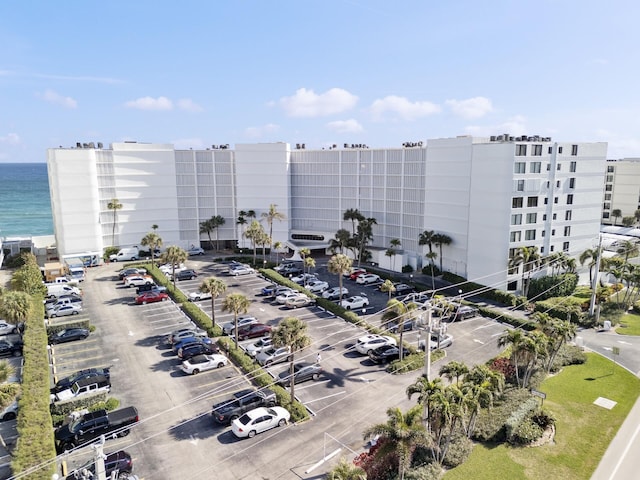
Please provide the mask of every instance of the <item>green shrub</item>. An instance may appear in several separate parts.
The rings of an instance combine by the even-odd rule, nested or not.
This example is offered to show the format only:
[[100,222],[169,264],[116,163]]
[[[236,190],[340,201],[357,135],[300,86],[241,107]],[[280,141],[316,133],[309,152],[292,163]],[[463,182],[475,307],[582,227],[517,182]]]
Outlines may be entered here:
[[528,418],[519,423],[513,432],[509,439],[510,443],[517,445],[528,445],[541,438],[545,430]]
[[512,441],[515,434],[521,424],[530,418],[531,414],[538,409],[539,403],[537,397],[529,397],[516,409],[511,414],[505,423],[505,436],[508,441]]
[[57,402],[51,405],[51,414],[57,416],[65,416],[74,411],[85,409],[91,409],[91,407],[97,404],[105,404],[107,401],[107,392],[102,392],[102,393],[64,402]]
[[401,270],[403,274],[404,273],[411,273],[415,270],[414,269],[411,265],[406,264],[408,265],[404,265]]
[[[422,266],[421,273],[425,275],[430,276],[432,275],[432,270],[431,265]],[[433,276],[439,276],[441,273],[440,269],[435,265],[433,265]]]
[[6,256],[4,260],[4,266],[11,269],[14,268],[18,268],[24,265],[25,261],[21,254],[15,254],[17,255]]
[[583,315],[581,307],[579,305],[567,303],[567,298],[561,299],[549,299],[545,301],[539,301],[535,303],[534,311],[546,313],[552,317],[564,320],[571,320],[569,321],[580,324],[586,315]]
[[443,461],[444,466],[451,468],[453,468],[462,464],[467,460],[473,449],[474,443],[461,432],[457,432],[453,437]]
[[473,439],[482,442],[502,442],[506,440],[505,431],[505,423],[513,411],[517,409],[520,404],[531,397],[530,393],[523,389],[512,387],[504,392],[503,396],[495,399],[492,408],[480,410],[474,431]]
[[550,275],[538,278],[532,278],[529,283],[528,294],[529,299],[543,300],[554,297],[567,297],[572,295],[576,288],[578,281],[578,275],[574,273],[565,273],[558,275]]
[[120,247],[116,246],[109,246],[104,249],[103,258],[104,262],[109,262],[109,256],[113,254],[117,254],[120,249]]
[[70,320],[68,321],[55,319],[56,323],[52,324],[50,323],[46,326],[46,330],[47,336],[51,335],[63,330],[71,328],[84,328],[90,331],[95,331],[95,326],[91,326],[88,319],[78,320]]
[[517,328],[521,328],[525,330],[530,331],[534,330],[537,326],[536,322],[511,316],[506,314],[499,310],[488,307],[478,306],[478,309],[481,315],[498,320],[503,323],[507,323]]
[[555,359],[551,369],[552,372],[557,372],[564,366],[580,364],[584,364],[586,361],[586,354],[582,349],[574,345],[564,344],[560,349]]
[[552,413],[544,409],[540,408],[532,417],[532,421],[544,429],[556,423],[556,420]]
[[404,480],[439,480],[445,475],[445,471],[440,464],[436,463],[428,463],[421,466],[409,469],[405,473]]

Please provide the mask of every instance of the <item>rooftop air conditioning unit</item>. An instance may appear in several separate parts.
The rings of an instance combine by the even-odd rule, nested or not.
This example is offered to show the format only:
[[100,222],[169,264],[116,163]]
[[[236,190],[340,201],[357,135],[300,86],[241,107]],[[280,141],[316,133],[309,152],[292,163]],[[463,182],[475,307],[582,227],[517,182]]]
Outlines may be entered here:
[[495,136],[490,136],[490,141],[492,142],[496,141],[496,136],[494,135]]
[[504,136],[503,135],[499,135],[498,137],[497,135],[497,141],[502,141],[504,140]]
[[97,148],[100,149],[104,148],[103,147],[103,143],[102,142],[98,142],[97,144]]

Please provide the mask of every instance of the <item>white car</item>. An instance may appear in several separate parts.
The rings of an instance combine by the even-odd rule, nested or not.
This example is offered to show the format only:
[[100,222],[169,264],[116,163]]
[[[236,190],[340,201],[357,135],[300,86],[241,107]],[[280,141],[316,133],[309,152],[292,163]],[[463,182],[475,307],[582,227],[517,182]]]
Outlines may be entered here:
[[329,284],[327,282],[319,280],[315,280],[308,283],[307,284],[305,288],[312,293],[320,294],[329,288]]
[[362,308],[368,306],[369,302],[368,298],[361,296],[353,296],[342,300],[341,305],[344,309],[350,310]]
[[256,359],[260,365],[265,366],[269,366],[278,363],[286,361],[290,361],[290,347],[286,346],[277,348],[272,347],[262,351],[256,357]]
[[388,345],[397,345],[396,341],[393,337],[387,336],[383,336],[375,334],[370,334],[358,338],[356,343],[355,348],[357,352],[363,355],[368,355],[369,352],[381,346]]
[[0,421],[6,421],[16,419],[19,406],[18,408],[18,400],[15,401],[8,405],[4,410],[0,411]]
[[230,268],[229,270],[229,274],[233,276],[247,275],[257,273],[254,269],[250,267],[245,265],[242,265],[235,268]]
[[70,304],[61,305],[53,309],[48,311],[47,313],[49,317],[59,317],[79,314],[82,310],[82,304],[76,303],[68,303]]
[[380,283],[382,281],[381,277],[375,274],[369,273],[364,273],[366,274],[359,275],[356,279],[356,283],[359,284],[367,285],[376,283]]
[[208,292],[201,292],[197,291],[189,294],[188,297],[189,301],[194,302],[204,300],[211,299],[212,295]]
[[[453,344],[453,336],[449,334],[440,335],[438,340],[438,333],[432,333],[429,343],[430,345],[430,349],[433,350],[447,348]],[[425,340],[420,340],[418,346],[420,349],[425,350]]]
[[255,357],[262,351],[270,348],[272,344],[272,339],[269,337],[263,337],[256,342],[251,344],[246,347],[246,353],[253,357]]
[[188,256],[204,255],[205,253],[204,249],[203,249],[200,247],[192,246],[187,250]]
[[136,287],[143,285],[150,285],[154,283],[153,277],[146,275],[133,275],[125,277],[124,281],[124,285],[131,288]]
[[292,292],[287,292],[277,296],[276,298],[276,302],[281,305],[284,305],[290,299],[296,298],[299,297],[305,297],[307,296],[302,293],[297,291],[290,291]]
[[305,295],[300,295],[287,299],[285,302],[285,307],[292,309],[313,305],[316,301]]
[[9,323],[4,320],[0,320],[0,335],[6,335],[17,332],[17,326],[13,324]]
[[297,284],[302,285],[309,282],[317,280],[317,278],[314,274],[304,273],[297,276],[292,277],[291,280],[292,281]]
[[[340,287],[334,287],[327,290],[326,290],[322,293],[322,297],[329,300],[336,300],[340,298]],[[348,295],[349,293],[347,288],[346,287],[342,287],[342,296],[344,297]]]
[[183,361],[180,368],[185,373],[191,375],[195,375],[203,371],[220,368],[228,364],[228,359],[224,355],[218,354],[212,354],[208,355],[197,355],[187,360]]
[[[159,267],[160,271],[164,273],[166,275],[171,275],[172,273],[172,268],[171,264],[164,264]],[[180,264],[175,266],[175,271],[176,273],[180,271],[184,270],[187,268],[184,264]]]
[[232,421],[231,425],[233,434],[237,437],[242,438],[249,437],[253,437],[257,434],[276,427],[286,426],[290,418],[290,414],[284,407],[275,406],[270,408],[261,407],[248,411],[240,417]]
[[[240,328],[246,325],[251,325],[259,322],[255,317],[251,316],[240,316],[237,320],[239,329]],[[222,324],[223,333],[227,335],[231,335],[234,331],[235,327],[235,323],[233,321]]]

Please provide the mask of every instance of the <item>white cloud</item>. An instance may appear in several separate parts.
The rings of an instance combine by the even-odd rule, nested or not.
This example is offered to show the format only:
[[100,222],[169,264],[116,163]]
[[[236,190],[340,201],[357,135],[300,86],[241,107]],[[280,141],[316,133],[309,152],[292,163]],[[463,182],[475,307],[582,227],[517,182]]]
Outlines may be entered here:
[[473,119],[482,117],[493,110],[491,101],[485,97],[475,97],[463,100],[448,100],[444,103],[449,106],[454,114],[466,119]]
[[297,117],[314,117],[325,116],[340,113],[352,109],[358,101],[358,97],[343,89],[337,88],[333,88],[322,94],[317,94],[312,90],[302,88],[297,90],[293,96],[287,97],[282,97],[278,102],[288,116]]
[[165,111],[173,109],[173,102],[169,99],[163,96],[156,98],[151,97],[147,96],[148,97],[142,97],[135,100],[129,101],[125,103],[125,107],[130,108],[142,110],[159,111]]
[[200,112],[204,110],[201,106],[192,101],[191,99],[185,98],[186,99],[181,99],[177,101],[177,107],[182,110],[195,113]]
[[348,119],[350,120],[335,121],[327,123],[327,126],[329,129],[338,133],[357,133],[365,131],[360,123],[354,119]]
[[177,150],[178,149],[183,150],[187,150],[191,148],[200,150],[205,148],[203,140],[199,138],[189,138],[185,139],[178,139],[171,142]]
[[17,145],[21,143],[21,140],[18,134],[12,133],[8,133],[8,134],[4,136],[0,136],[0,143],[11,145]]
[[271,134],[276,132],[281,128],[275,124],[266,124],[266,125],[255,127],[249,127],[245,129],[245,136],[252,138],[260,138],[266,135]]
[[77,108],[77,102],[72,98],[63,96],[52,90],[48,89],[40,96],[42,99],[52,104],[61,106],[65,108],[73,109]]
[[509,118],[504,122],[500,124],[480,126],[476,125],[473,125],[465,127],[465,132],[475,136],[485,137],[495,135],[501,135],[507,133],[513,136],[519,136],[528,134],[525,117],[521,115],[516,115],[516,116]]
[[370,108],[372,114],[375,120],[383,120],[385,116],[390,116],[409,121],[434,114],[439,113],[442,109],[437,105],[428,101],[418,102],[410,102],[407,98],[392,95],[374,101]]

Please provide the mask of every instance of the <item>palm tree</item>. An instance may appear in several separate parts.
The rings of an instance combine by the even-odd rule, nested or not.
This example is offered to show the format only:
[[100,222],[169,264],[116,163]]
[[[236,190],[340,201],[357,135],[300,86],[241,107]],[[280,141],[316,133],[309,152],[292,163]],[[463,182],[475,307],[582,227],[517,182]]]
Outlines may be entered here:
[[466,409],[469,413],[469,417],[465,429],[468,439],[473,435],[478,414],[481,408],[490,408],[493,403],[494,395],[501,392],[504,387],[504,376],[499,372],[494,371],[485,365],[475,365],[465,376],[465,381],[461,389],[464,396],[464,402]]
[[627,227],[631,227],[635,222],[635,217],[633,216],[626,216],[622,218],[622,222],[623,226]]
[[579,260],[580,264],[583,265],[587,262],[589,262],[589,266],[590,280],[589,285],[593,285],[593,269],[595,268],[599,254],[602,252],[602,248],[587,249],[580,255]]
[[394,321],[397,325],[399,333],[399,360],[402,361],[403,357],[403,340],[404,324],[407,317],[411,317],[412,313],[417,309],[417,305],[412,302],[405,304],[397,299],[390,299],[386,305],[385,312],[382,316],[382,324],[384,325]]
[[350,208],[345,211],[343,215],[343,221],[352,221],[352,236],[355,237],[356,233],[356,228],[355,224],[365,219],[364,215],[362,215],[358,209],[352,209]]
[[634,212],[634,216],[636,220],[636,222],[640,222],[640,209],[636,209]]
[[248,312],[251,302],[247,297],[239,293],[232,293],[227,295],[223,301],[220,309],[224,312],[228,311],[232,313],[234,317],[234,339],[235,349],[238,349],[238,315],[243,314]]
[[306,264],[305,260],[311,253],[310,249],[306,247],[302,247],[298,252],[302,259],[303,263],[303,274],[306,273]]
[[243,239],[243,246],[244,244],[244,237],[245,239],[244,231],[244,227],[247,223],[247,218],[246,220],[247,212],[243,210],[242,210],[238,213],[238,217],[235,224],[240,226],[240,233],[239,237]]
[[387,279],[380,285],[380,291],[388,293],[389,298],[390,300],[392,295],[396,290],[396,288],[394,284],[391,280]]
[[419,234],[419,241],[418,243],[420,246],[427,245],[430,253],[433,251],[434,237],[436,235],[434,231],[432,230],[430,231],[426,230]]
[[[312,257],[307,257],[304,259],[303,266],[307,268],[307,272],[310,273],[311,269],[315,268],[316,264],[316,260]],[[304,287],[306,288],[308,282],[307,277],[304,277]]]
[[276,263],[279,263],[279,252],[283,247],[284,246],[282,242],[280,241],[276,241],[273,245],[274,250],[275,248],[276,254]]
[[395,257],[397,253],[397,249],[401,246],[401,242],[399,238],[395,238],[390,241],[390,248],[387,250],[386,254],[387,256],[392,257],[392,270],[395,270]]
[[407,387],[406,392],[409,399],[415,394],[418,394],[418,404],[422,405],[424,409],[423,422],[428,432],[430,432],[431,428],[429,416],[431,403],[434,395],[441,392],[444,388],[441,378],[436,378],[432,380],[429,380],[426,375],[422,375],[412,384]]
[[4,384],[9,378],[15,374],[15,367],[5,360],[0,361],[0,384]]
[[434,261],[438,254],[434,251],[430,251],[424,256],[428,259],[429,259],[431,275],[432,286],[432,290],[435,290],[435,286]]
[[175,268],[186,261],[188,257],[187,252],[178,246],[173,245],[168,247],[166,251],[161,256],[162,261],[171,265],[172,273],[172,278],[173,286],[175,289],[176,281]]
[[525,339],[525,333],[520,329],[506,329],[502,335],[498,339],[498,348],[511,347],[511,358],[515,371],[517,385],[520,386],[520,367],[519,362],[520,356],[518,353]]
[[329,250],[333,253],[339,253],[343,254],[345,248],[350,248],[352,241],[351,234],[348,230],[344,229],[340,229],[335,233],[335,238],[330,240],[330,245]]
[[0,298],[0,316],[4,317],[8,322],[17,325],[25,321],[28,317],[31,310],[31,298],[28,293],[21,291],[5,291]]
[[[269,226],[269,237],[272,241],[273,236],[272,233],[273,223],[275,220],[282,221],[286,219],[286,215],[282,213],[277,211],[277,204],[270,204],[268,211],[261,214],[262,218],[264,218]],[[270,250],[272,249],[272,245],[270,242]]]
[[366,472],[362,468],[358,467],[352,463],[347,462],[343,456],[338,465],[328,472],[326,479],[329,480],[367,480]]
[[[212,228],[215,231],[216,235],[216,249],[220,251],[219,242],[219,227],[223,226],[226,222],[225,218],[223,216],[219,215],[214,215],[210,220]],[[209,237],[210,241],[211,243],[211,239]]]
[[443,270],[443,251],[442,247],[446,245],[447,246],[453,243],[453,239],[447,235],[442,233],[435,233],[432,238],[433,243],[439,248],[440,268],[440,272],[444,271]]
[[339,304],[342,300],[343,282],[343,276],[351,270],[353,262],[350,258],[343,254],[334,254],[329,260],[327,264],[328,271],[333,274],[337,274],[339,281],[339,288],[340,292],[339,299]]
[[469,367],[462,362],[452,361],[444,365],[440,368],[439,375],[445,377],[451,382],[452,382],[455,377],[455,384],[460,387],[460,379],[464,377],[469,371]]
[[621,241],[620,247],[615,252],[624,257],[624,262],[627,263],[629,258],[632,257],[638,256],[639,252],[637,243],[627,240]]
[[615,226],[617,222],[617,219],[622,217],[622,211],[619,209],[613,209],[611,213],[611,215],[614,219],[614,221],[613,225]]
[[413,452],[417,446],[427,446],[431,443],[426,430],[421,421],[421,409],[418,404],[404,413],[397,407],[392,407],[387,410],[388,419],[386,423],[374,425],[366,429],[364,433],[364,439],[366,440],[376,436],[380,436],[386,440],[376,452],[376,456],[384,457],[391,454],[397,456],[398,460],[398,470],[400,480],[404,479],[405,470],[409,467]]
[[257,252],[256,247],[261,244],[265,235],[264,229],[260,222],[254,219],[244,233],[244,236],[250,240],[252,244],[253,254],[253,265],[256,266],[256,254]]
[[117,211],[123,208],[123,206],[116,197],[112,199],[112,200],[108,202],[107,206],[108,210],[113,211],[113,216],[112,239],[112,245],[115,246],[115,233],[117,222]]
[[213,222],[213,218],[204,221],[200,223],[199,233],[202,234],[207,234],[209,241],[209,248],[213,250],[213,245],[211,235],[211,233],[215,227],[214,228]]
[[[511,261],[511,264],[516,265],[523,264],[523,267],[521,277],[523,296],[527,297],[529,280],[531,276],[531,272],[540,265],[540,256],[538,252],[538,248],[534,246],[529,247],[525,246],[517,249],[515,254]],[[527,280],[525,282],[525,274],[528,273]]]
[[358,266],[360,266],[362,260],[366,261],[365,250],[367,245],[373,238],[373,225],[377,225],[377,220],[374,218],[367,218],[360,221],[357,227],[357,234],[355,238],[356,245],[358,254]]
[[158,230],[159,226],[157,224],[153,224],[151,227],[154,232]]
[[151,255],[152,266],[155,266],[155,250],[160,247],[161,247],[163,242],[160,236],[154,232],[149,232],[143,237],[141,241],[141,245],[149,247]]
[[549,338],[548,345],[549,350],[548,352],[546,368],[547,372],[550,372],[556,357],[563,345],[576,337],[577,333],[577,325],[569,321],[553,318],[548,313],[537,312],[532,315],[533,319],[539,323],[542,331]]
[[294,363],[294,357],[296,352],[301,350],[311,344],[311,339],[307,333],[307,324],[296,317],[287,317],[280,321],[277,327],[272,330],[271,335],[272,341],[275,347],[289,346],[291,353],[289,359],[290,363],[289,368],[290,378],[291,382],[290,387],[291,403],[293,404],[295,400],[294,392],[295,394]]
[[207,293],[211,295],[212,321],[212,328],[215,328],[215,299],[227,290],[227,285],[222,281],[216,278],[212,277],[204,280],[199,287],[198,291],[203,293]]

